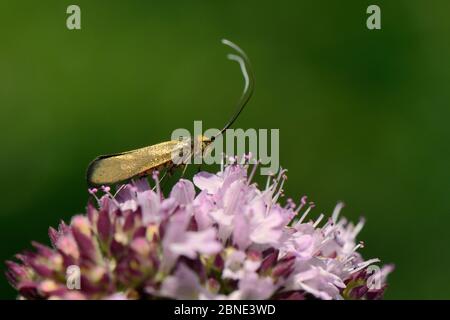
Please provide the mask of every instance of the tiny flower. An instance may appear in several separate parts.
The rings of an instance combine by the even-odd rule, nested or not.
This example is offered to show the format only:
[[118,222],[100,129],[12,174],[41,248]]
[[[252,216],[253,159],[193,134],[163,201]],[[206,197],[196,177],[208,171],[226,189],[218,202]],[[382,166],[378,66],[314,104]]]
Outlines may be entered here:
[[160,294],[165,297],[177,299],[198,299],[201,293],[208,291],[202,285],[196,273],[183,264],[180,264],[177,268],[173,275],[167,277],[163,282],[160,290]]
[[273,295],[277,288],[272,278],[259,275],[255,272],[248,274],[243,278],[239,281],[238,289],[229,295],[228,299],[237,300],[247,299],[252,300],[262,300],[269,299]]
[[261,261],[252,258],[248,256],[245,252],[236,250],[232,248],[228,248],[226,255],[225,264],[222,276],[222,278],[227,278],[237,280],[245,278],[247,274],[256,272],[256,270],[261,266]]

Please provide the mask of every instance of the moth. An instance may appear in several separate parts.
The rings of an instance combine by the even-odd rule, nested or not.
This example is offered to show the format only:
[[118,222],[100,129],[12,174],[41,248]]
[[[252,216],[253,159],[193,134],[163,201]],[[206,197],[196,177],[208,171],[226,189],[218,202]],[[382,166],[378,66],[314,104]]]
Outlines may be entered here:
[[89,186],[111,185],[125,182],[136,177],[141,177],[146,176],[152,173],[156,170],[160,171],[165,169],[170,171],[178,167],[187,165],[190,158],[200,154],[204,155],[216,138],[224,133],[235,121],[243,110],[252,95],[254,86],[254,78],[248,57],[242,49],[232,42],[222,38],[222,43],[233,49],[236,53],[231,53],[227,55],[228,59],[238,62],[244,78],[244,88],[236,107],[236,110],[229,121],[217,135],[211,137],[207,137],[202,135],[198,136],[193,139],[186,138],[178,140],[173,140],[129,151],[113,154],[99,156],[90,163],[87,170],[87,182]]

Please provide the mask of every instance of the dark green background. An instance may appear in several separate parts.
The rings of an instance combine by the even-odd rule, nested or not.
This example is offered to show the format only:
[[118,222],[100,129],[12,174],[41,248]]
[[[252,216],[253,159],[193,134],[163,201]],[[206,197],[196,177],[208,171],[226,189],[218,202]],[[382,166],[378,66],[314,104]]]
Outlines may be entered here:
[[[227,49],[218,42],[223,36],[233,40],[246,50],[252,61],[257,80],[255,96],[236,124],[239,128],[280,128],[281,165],[289,169],[287,195],[297,198],[306,192],[318,205],[317,213],[331,211],[337,200],[344,200],[347,204],[344,214],[355,220],[362,214],[368,219],[360,238],[366,241],[365,257],[377,257],[397,265],[386,298],[450,298],[450,232],[449,170],[450,62],[450,4],[449,0],[417,1],[229,1],[72,1],[50,0],[42,1],[2,0],[0,4],[0,134],[1,157],[0,261],[4,261],[36,240],[47,243],[47,227],[82,211],[87,201],[85,170],[90,160],[99,154],[122,151],[167,140],[174,128],[192,128],[194,120],[204,120],[204,127],[221,127],[228,118],[242,86],[241,76],[236,65],[224,59]],[[68,31],[65,26],[67,5],[79,4],[82,11],[82,31]],[[382,11],[382,31],[369,31],[366,27],[366,7],[375,2]],[[1,276],[0,298],[15,298],[15,293]]]

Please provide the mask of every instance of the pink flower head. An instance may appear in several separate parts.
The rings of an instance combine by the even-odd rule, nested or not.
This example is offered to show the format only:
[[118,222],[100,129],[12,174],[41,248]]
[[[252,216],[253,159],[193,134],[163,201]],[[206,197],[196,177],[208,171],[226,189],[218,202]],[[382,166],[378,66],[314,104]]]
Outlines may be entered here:
[[193,182],[180,178],[166,198],[162,193],[157,174],[153,176],[154,188],[144,179],[122,186],[116,195],[109,186],[88,190],[98,205],[88,205],[86,215],[75,215],[69,224],[61,223],[57,229],[49,228],[51,247],[34,243],[35,251],[18,254],[16,262],[7,261],[7,278],[22,299],[153,299],[159,298],[188,299],[381,299],[386,286],[386,277],[393,269],[390,265],[377,269],[378,259],[364,260],[359,252],[364,244],[357,241],[357,236],[364,224],[364,219],[355,225],[338,218],[343,205],[339,203],[329,219],[324,215],[314,216],[313,206],[304,195],[297,204],[290,198],[284,206],[280,202],[284,192],[285,170],[281,170],[278,175],[269,177],[265,188],[259,188],[252,180],[254,169],[248,174],[249,165],[234,161],[216,173],[201,172],[194,176]]

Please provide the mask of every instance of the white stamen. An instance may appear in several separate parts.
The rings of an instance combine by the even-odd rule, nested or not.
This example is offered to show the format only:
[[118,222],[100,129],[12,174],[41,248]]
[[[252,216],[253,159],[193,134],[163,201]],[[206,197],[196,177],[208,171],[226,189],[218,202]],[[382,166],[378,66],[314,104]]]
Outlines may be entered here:
[[381,261],[377,258],[374,258],[358,264],[355,269],[349,270],[351,274],[355,273],[361,270],[374,263],[380,262]]
[[98,205],[100,206],[101,202],[100,204],[100,199],[97,197],[95,193],[90,193],[96,200]]
[[119,202],[115,199],[114,195],[111,194],[110,191],[105,191],[104,190],[105,194],[107,194],[117,207],[121,207],[120,206]]
[[319,254],[319,253],[324,246],[330,241],[332,240],[332,237],[328,237],[324,239],[323,239],[319,246],[317,248],[314,254],[315,255]]
[[344,204],[343,202],[339,202],[335,207],[332,214],[332,219],[334,223],[336,223],[338,219],[340,212],[344,206]]
[[[286,179],[282,179],[277,193],[276,194],[273,198],[272,202],[275,203],[276,203],[276,202],[281,194],[282,194],[283,190],[282,188],[284,184],[285,180]],[[275,192],[275,189],[274,190]]]
[[280,167],[280,170],[278,175],[276,179],[278,181],[280,181],[282,176],[286,171],[287,173],[287,170]]
[[271,181],[273,174],[269,174],[267,180],[265,190],[266,190],[270,189],[268,188],[271,187]]
[[360,248],[364,248],[364,244],[365,243],[361,242],[355,246],[351,251],[351,252],[355,252]]
[[352,230],[352,234],[353,238],[357,238],[356,237],[362,229],[365,223],[365,219],[363,218],[361,218],[358,224],[355,226],[353,232]]
[[321,213],[316,221],[313,225],[314,228],[317,227],[317,226],[321,221],[323,219],[324,215],[325,214]]
[[328,220],[325,225],[321,228],[325,237],[329,236],[336,228],[336,227],[331,218],[328,218]]
[[250,184],[254,176],[258,166],[260,162],[258,160],[255,165],[253,167],[249,177],[247,181],[248,184]]
[[299,221],[295,224],[297,225],[301,224],[311,210],[315,206],[314,203],[313,204],[312,201],[306,210],[300,218]]
[[299,206],[295,211],[296,214],[298,214],[301,209],[305,206],[307,198],[306,196],[303,196],[300,201],[300,205]]
[[225,156],[223,152],[222,154],[220,166],[221,170],[219,171],[223,172],[224,170],[224,162]]
[[120,186],[114,194],[113,198],[114,197],[115,198],[119,193],[121,191],[126,187],[126,184],[124,184]]
[[159,198],[162,199],[162,195],[160,186],[159,181],[159,172],[155,171],[154,171],[152,175],[152,177],[155,182],[155,184],[156,192]]
[[342,262],[344,263],[342,264],[346,264],[350,262],[356,258],[354,257],[356,256],[352,255],[350,256]]

